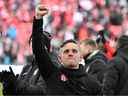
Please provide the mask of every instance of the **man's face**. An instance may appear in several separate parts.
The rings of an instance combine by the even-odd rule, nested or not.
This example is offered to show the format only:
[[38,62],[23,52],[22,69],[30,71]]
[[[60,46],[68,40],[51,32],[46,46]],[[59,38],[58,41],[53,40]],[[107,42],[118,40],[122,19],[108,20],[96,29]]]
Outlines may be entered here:
[[79,48],[77,44],[73,43],[66,43],[68,44],[64,45],[65,46],[60,49],[60,55],[59,53],[60,59],[60,60],[64,66],[64,67],[68,68],[75,69],[79,68],[80,56],[81,58]]
[[80,52],[82,56],[85,56],[89,54],[94,48],[93,47],[89,45],[85,45],[83,42],[81,45],[80,43]]

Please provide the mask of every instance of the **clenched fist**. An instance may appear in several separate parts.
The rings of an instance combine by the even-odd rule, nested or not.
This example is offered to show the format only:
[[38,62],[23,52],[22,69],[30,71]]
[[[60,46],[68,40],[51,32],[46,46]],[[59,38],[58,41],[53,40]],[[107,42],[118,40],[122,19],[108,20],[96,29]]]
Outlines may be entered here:
[[44,6],[42,4],[38,4],[40,5],[37,5],[35,12],[35,17],[36,19],[40,19],[45,15],[48,13],[48,9]]

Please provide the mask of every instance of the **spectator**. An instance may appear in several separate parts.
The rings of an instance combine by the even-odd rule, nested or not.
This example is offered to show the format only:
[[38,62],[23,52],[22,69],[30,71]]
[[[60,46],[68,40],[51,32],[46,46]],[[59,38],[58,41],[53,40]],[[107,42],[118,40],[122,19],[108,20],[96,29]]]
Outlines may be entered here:
[[[0,0],[0,25],[2,25],[2,33],[3,35],[7,35],[11,38],[17,38],[15,39],[19,44],[19,51],[17,52],[18,58],[17,57],[18,64],[23,64],[27,61],[24,60],[26,59],[24,53],[29,50],[26,42],[28,42],[29,33],[31,32],[30,27],[32,23],[32,19],[34,12],[34,7],[39,3],[37,2],[42,2],[42,4],[45,4],[50,9],[49,16],[48,14],[45,21],[44,19],[44,28],[47,28],[47,31],[51,32],[57,36],[63,31],[64,36],[60,38],[61,37],[55,37],[54,41],[59,39],[58,43],[54,42],[53,41],[53,45],[60,44],[66,38],[62,38],[66,36],[69,37],[77,39],[82,40],[86,38],[94,38],[91,36],[96,36],[97,31],[96,33],[97,27],[98,29],[101,27],[106,28],[111,33],[117,37],[123,33],[123,31],[127,30],[127,17],[128,9],[127,11],[128,0],[113,0],[115,1],[107,0],[51,0],[8,0]],[[73,35],[78,34],[78,37]],[[80,26],[80,31],[78,26]],[[89,29],[93,30],[95,31],[89,31],[91,30]],[[110,55],[112,54],[108,55],[111,59]],[[85,26],[81,26],[82,25],[84,25]]]
[[36,63],[34,59],[31,63],[32,64],[29,64],[25,65],[21,73],[17,79],[16,82],[16,94],[19,95],[45,95],[46,93],[46,89],[45,91],[46,87],[45,82],[42,77],[39,71]]
[[128,59],[128,36],[123,35],[123,36],[120,37],[118,41],[117,48],[117,52],[115,56],[109,63],[110,65],[107,70],[104,76],[105,76],[103,82],[103,94],[106,96],[115,95],[113,96],[117,95],[115,96],[119,95],[117,96],[122,95],[128,95],[128,90],[127,92],[128,86],[128,79],[126,78],[128,75],[128,61],[127,63]]
[[3,75],[0,75],[1,80],[3,84],[3,94],[6,95],[45,95],[46,93],[46,87],[45,82],[40,74],[39,70],[38,69],[37,65],[34,59],[33,60],[31,63],[32,64],[29,64],[25,65],[21,73],[18,77],[14,75],[14,72],[13,74],[12,70],[8,72],[9,71],[3,71],[1,74]]
[[102,83],[103,75],[104,75],[104,71],[107,65],[106,65],[108,60],[107,59],[107,58],[104,53],[100,50],[99,50],[97,45],[95,41],[90,39],[86,39],[82,41],[81,40],[80,45],[81,53],[83,57],[86,69],[86,72],[92,75],[98,80]]
[[5,64],[12,64],[11,59],[10,53],[11,51],[11,47],[12,41],[9,37],[5,37],[4,39],[3,46],[3,50],[4,48],[3,52],[4,52],[2,59],[2,63]]
[[59,57],[61,66],[58,66],[59,64],[54,63],[50,57],[49,51],[49,47],[45,44],[49,44],[50,46],[50,39],[46,34],[45,32],[42,33],[43,30],[42,27],[43,22],[42,17],[43,16],[48,12],[46,8],[41,5],[39,5],[37,6],[36,15],[33,22],[33,26],[32,41],[33,51],[35,55],[36,60],[38,64],[41,74],[44,78],[46,82],[47,86],[47,94],[54,95],[95,95],[99,94],[100,90],[100,86],[98,82],[93,78],[89,75],[85,73],[84,68],[82,65],[79,65],[80,57],[80,53],[79,48],[76,41],[72,40],[65,41],[61,46],[59,52]]

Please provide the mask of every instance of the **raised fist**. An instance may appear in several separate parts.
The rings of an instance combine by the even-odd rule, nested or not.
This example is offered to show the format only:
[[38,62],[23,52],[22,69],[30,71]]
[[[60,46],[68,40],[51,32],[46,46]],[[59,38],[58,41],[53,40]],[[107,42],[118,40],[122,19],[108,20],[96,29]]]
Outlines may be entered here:
[[44,6],[41,4],[37,5],[37,6],[35,10],[35,17],[36,19],[40,19],[45,15],[48,13],[48,9]]

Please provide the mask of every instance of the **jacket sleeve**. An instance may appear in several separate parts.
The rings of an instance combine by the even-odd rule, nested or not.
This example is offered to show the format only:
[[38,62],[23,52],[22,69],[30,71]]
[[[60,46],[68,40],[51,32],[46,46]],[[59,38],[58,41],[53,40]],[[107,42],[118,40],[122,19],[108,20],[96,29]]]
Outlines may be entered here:
[[46,88],[45,86],[46,86],[44,81],[41,80],[43,79],[39,79],[37,83],[35,84],[31,84],[26,81],[28,79],[18,79],[16,83],[17,84],[16,91],[16,95],[22,95],[20,94],[25,95],[36,95],[45,94],[46,93],[46,89],[45,91]]
[[36,20],[35,17],[33,21],[32,37],[32,45],[33,53],[35,54],[35,58],[37,63],[42,76],[43,76],[43,77],[46,81],[47,79],[51,74],[52,73],[55,71],[56,71],[56,67],[54,66],[52,61],[50,57],[50,55],[48,51],[48,49],[46,45],[46,43],[49,43],[50,45],[50,42],[46,36],[44,35],[42,26],[43,24],[43,20],[41,19]]
[[104,61],[99,59],[98,59],[94,60],[94,61],[90,63],[88,67],[89,67],[88,70],[89,71],[85,71],[97,78],[97,81],[98,79],[101,83],[104,76],[104,73],[106,69],[107,65],[103,63],[105,62]]
[[111,64],[107,69],[104,75],[103,84],[102,92],[105,96],[114,95],[114,94],[116,87],[117,84],[119,80],[118,81],[119,77],[119,70],[117,66],[119,65],[119,64],[113,61],[111,61],[110,64]]
[[46,87],[44,86],[46,86],[44,81],[40,80],[41,81],[37,81],[39,82],[35,84],[37,85],[33,85],[31,84],[30,86],[30,83],[27,87],[26,85],[26,92],[29,94],[35,95],[33,94],[37,95],[44,94],[46,94],[46,89],[45,91]]

